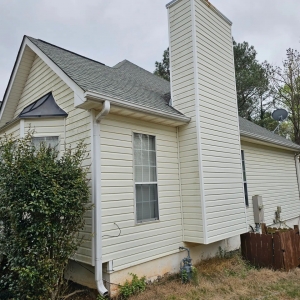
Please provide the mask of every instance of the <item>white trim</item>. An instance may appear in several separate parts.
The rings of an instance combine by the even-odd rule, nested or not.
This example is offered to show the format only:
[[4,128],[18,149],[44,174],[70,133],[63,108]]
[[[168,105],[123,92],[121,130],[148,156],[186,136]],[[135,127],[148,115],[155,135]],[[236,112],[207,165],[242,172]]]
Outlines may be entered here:
[[171,96],[171,100],[170,104],[172,107],[174,103],[173,102],[174,98],[173,100],[174,95],[173,90],[173,78],[172,73],[171,52],[172,54],[171,47],[171,34],[170,17],[170,13],[169,9],[167,9],[168,21],[168,30],[169,48],[169,62],[170,80],[170,84]]
[[[232,56],[231,54],[233,70],[234,80],[234,89],[236,100],[236,116],[238,131],[239,151],[241,167],[241,171],[242,171],[241,175],[242,183],[243,181],[243,173],[242,160],[241,153],[242,149],[241,140],[241,136],[239,122],[238,103],[237,97],[236,84],[235,64],[234,59],[234,54],[233,43],[230,43],[233,45],[231,46],[232,52]],[[246,232],[249,230],[248,223],[247,209],[249,206],[249,200],[248,185],[247,185],[248,205],[247,207],[244,199],[244,206],[245,220],[245,224]],[[243,186],[244,197],[245,197],[244,184],[244,182],[242,186]],[[231,35],[232,37],[232,26],[230,29]],[[245,156],[245,151],[244,154]],[[246,165],[245,168],[246,170]]]
[[127,108],[138,111],[153,115],[160,116],[160,117],[174,120],[179,121],[186,123],[190,122],[190,118],[189,118],[185,116],[181,116],[171,115],[165,112],[158,111],[152,108],[141,106],[134,104],[128,102],[119,98],[112,97],[108,95],[91,91],[88,91],[84,93],[84,97],[87,99],[91,99],[99,101],[104,101],[106,100],[111,102],[111,105]]
[[200,184],[199,189],[200,187],[200,196],[202,216],[203,228],[203,236],[204,244],[207,244],[208,240],[207,239],[207,228],[206,211],[206,207],[204,189],[204,179],[203,172],[202,155],[201,134],[200,115],[199,104],[200,100],[199,93],[199,82],[198,73],[197,66],[198,68],[197,48],[196,44],[195,11],[195,5],[194,0],[191,0],[191,12],[192,22],[193,56],[194,79],[195,105],[195,115],[196,119],[197,137],[198,162],[198,167]]
[[25,136],[25,121],[26,120],[22,119],[20,121],[20,138],[24,138]]
[[[230,25],[232,25],[232,22],[223,14],[207,0],[199,0],[201,1],[206,5],[213,11],[218,15],[225,21]],[[166,8],[169,8],[176,4],[180,1],[182,0],[174,0],[172,1],[166,5]]]
[[182,231],[182,240],[183,242],[185,238],[184,235],[184,225],[183,210],[183,206],[182,189],[181,172],[180,154],[180,149],[179,132],[179,127],[176,127],[177,148],[178,169],[179,187],[179,189],[180,205],[181,213]]
[[12,76],[8,84],[7,91],[3,100],[0,113],[0,120],[2,120],[2,118],[7,102],[7,100],[11,92],[11,89],[15,80],[16,75],[19,68],[20,63],[25,49],[26,43],[26,39],[24,39],[22,43],[16,63],[14,68],[12,72],[13,72]]

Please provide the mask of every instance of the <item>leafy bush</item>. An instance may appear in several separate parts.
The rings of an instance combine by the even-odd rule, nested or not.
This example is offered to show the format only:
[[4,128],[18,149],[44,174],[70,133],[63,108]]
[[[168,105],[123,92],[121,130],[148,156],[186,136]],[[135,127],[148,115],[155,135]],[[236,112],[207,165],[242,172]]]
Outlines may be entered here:
[[131,296],[135,294],[137,294],[144,291],[146,288],[146,279],[145,277],[137,278],[139,277],[135,274],[131,273],[129,274],[132,276],[132,280],[130,283],[127,279],[124,285],[120,287],[120,293],[121,299],[127,299]]
[[24,139],[13,140],[10,136],[6,136],[0,140],[0,224],[2,228],[0,234],[0,256],[2,255],[7,258],[6,271],[0,278],[0,291],[7,291],[12,294],[14,299],[57,299],[63,279],[63,273],[69,259],[75,252],[80,242],[78,231],[84,227],[84,214],[88,208],[89,194],[88,183],[86,177],[87,170],[82,167],[82,162],[85,157],[85,146],[81,143],[74,149],[66,149],[59,157],[57,150],[42,144],[38,150],[31,144],[32,134],[28,133]]

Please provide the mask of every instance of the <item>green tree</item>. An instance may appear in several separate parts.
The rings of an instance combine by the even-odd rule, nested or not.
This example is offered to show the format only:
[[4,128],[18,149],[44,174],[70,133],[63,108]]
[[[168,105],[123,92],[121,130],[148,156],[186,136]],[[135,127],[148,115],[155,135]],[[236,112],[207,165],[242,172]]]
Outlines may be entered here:
[[155,61],[155,69],[154,74],[168,81],[170,81],[170,77],[169,62],[169,48],[168,48],[164,51],[163,55],[163,59],[162,62]]
[[273,69],[267,62],[259,63],[257,59],[257,53],[253,46],[251,46],[246,42],[240,43],[236,43],[233,38],[233,46],[235,66],[236,84],[238,107],[239,115],[250,120],[257,119],[261,119],[264,113],[268,111],[272,103],[270,99],[271,94],[270,83],[270,77],[273,71]]
[[292,132],[291,137],[294,142],[300,145],[300,53],[296,50],[289,48],[286,53],[286,58],[283,62],[282,68],[278,67],[275,69],[274,74],[272,78],[272,82],[274,91],[274,104],[278,106],[282,107],[288,110],[289,114],[288,118],[292,125]]
[[80,242],[79,231],[84,225],[84,214],[88,208],[89,192],[86,169],[82,167],[82,162],[86,155],[85,148],[81,142],[75,149],[68,148],[58,157],[58,151],[43,144],[37,150],[31,143],[32,136],[29,132],[24,139],[13,139],[9,135],[0,139],[0,223],[1,227],[0,236],[0,252],[6,259],[6,272],[0,277],[0,291],[9,291],[12,299],[58,299],[61,285],[63,281],[63,273],[69,259],[75,252]]

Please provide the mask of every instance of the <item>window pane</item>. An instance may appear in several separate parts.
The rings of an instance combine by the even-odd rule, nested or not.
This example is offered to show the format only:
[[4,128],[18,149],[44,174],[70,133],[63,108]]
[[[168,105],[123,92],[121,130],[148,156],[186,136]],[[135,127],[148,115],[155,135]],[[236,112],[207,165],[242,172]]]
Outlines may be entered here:
[[147,166],[143,166],[143,175],[142,182],[149,182],[150,180],[150,167]]
[[149,136],[149,150],[155,150],[153,151],[157,150],[155,148],[155,137],[153,136]]
[[140,134],[134,133],[134,148],[137,149],[141,149],[142,145],[142,135]]
[[143,171],[143,167],[141,166],[135,166],[135,181],[137,182],[141,182],[143,181],[143,177],[142,175]]
[[136,200],[137,204],[138,202],[142,202],[142,186],[140,185],[136,185]]
[[244,183],[244,190],[245,202],[246,206],[249,206],[248,197],[247,183]]
[[143,220],[147,220],[151,219],[150,206],[149,200],[148,202],[143,202]]
[[142,165],[142,151],[140,150],[135,150],[134,153],[134,161],[135,165]]
[[156,201],[151,201],[150,204],[150,218],[153,219],[158,219],[158,212],[157,214],[158,208],[158,202]]
[[149,154],[150,165],[152,166],[156,166],[156,153],[154,151],[150,151]]
[[150,180],[148,181],[153,182],[157,181],[156,174],[156,167],[150,167]]
[[153,201],[153,200],[157,201],[158,197],[157,189],[157,185],[156,184],[152,184],[148,186],[150,187],[150,200]]
[[136,205],[137,221],[139,221],[143,220],[143,205],[140,201],[140,203],[137,203]]
[[244,170],[243,173],[243,181],[246,182],[246,174]]
[[149,145],[148,140],[149,140],[148,135],[142,135],[142,148],[143,150],[147,150],[149,149]]
[[144,150],[142,152],[142,165],[145,166],[149,166],[149,152]]
[[143,202],[149,202],[150,200],[150,186],[148,185],[142,185],[142,196]]

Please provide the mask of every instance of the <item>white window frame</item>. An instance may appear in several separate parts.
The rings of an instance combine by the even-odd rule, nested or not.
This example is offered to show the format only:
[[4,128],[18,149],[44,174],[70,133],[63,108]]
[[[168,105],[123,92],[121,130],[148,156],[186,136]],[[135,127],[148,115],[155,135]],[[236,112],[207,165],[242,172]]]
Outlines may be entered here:
[[[243,185],[244,195],[244,199],[246,207],[249,207],[249,201],[248,186],[247,182],[246,165],[245,152],[242,148],[241,150],[241,157],[242,173]],[[245,181],[244,178],[244,172],[245,174]],[[246,185],[246,189],[245,191],[245,187]]]
[[[133,168],[133,180],[134,200],[134,213],[135,225],[140,225],[147,224],[160,221],[159,204],[159,196],[158,177],[158,173],[157,168],[158,170],[157,163],[157,136],[152,133],[140,131],[139,132],[135,131],[132,131],[132,142]],[[134,136],[135,134],[139,134],[146,135],[154,137],[155,152],[156,168],[156,181],[142,182],[136,182],[135,179],[135,158],[134,149],[135,151],[134,144]],[[136,185],[140,184],[138,185],[146,184],[144,185],[151,184],[156,184],[157,196],[157,218],[147,219],[139,221],[137,219],[137,204]]]

